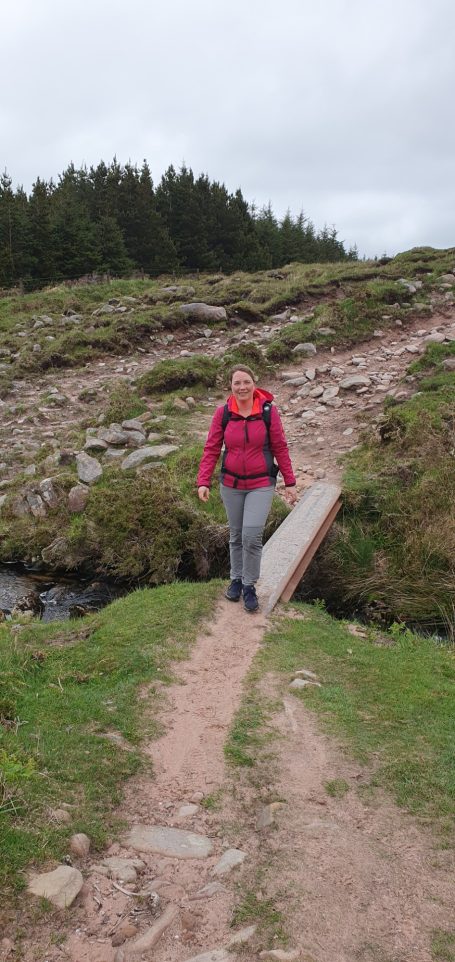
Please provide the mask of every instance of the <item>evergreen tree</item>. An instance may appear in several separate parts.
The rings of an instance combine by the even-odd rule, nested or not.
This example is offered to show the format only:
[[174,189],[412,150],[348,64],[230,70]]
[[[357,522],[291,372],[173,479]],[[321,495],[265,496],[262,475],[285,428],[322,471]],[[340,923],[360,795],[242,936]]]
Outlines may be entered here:
[[14,192],[12,188],[12,180],[6,171],[0,176],[0,285],[7,287],[14,285],[24,278],[28,272],[28,234],[27,211],[27,197],[23,189],[19,188]]
[[28,205],[29,243],[29,271],[31,281],[37,286],[49,283],[54,279],[56,270],[55,261],[55,235],[52,222],[52,202],[53,186],[38,178],[33,186]]

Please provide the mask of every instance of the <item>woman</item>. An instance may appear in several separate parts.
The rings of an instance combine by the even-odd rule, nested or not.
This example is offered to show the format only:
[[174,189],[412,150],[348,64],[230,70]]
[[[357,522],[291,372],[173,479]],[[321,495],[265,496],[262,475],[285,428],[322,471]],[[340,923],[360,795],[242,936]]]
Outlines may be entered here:
[[256,387],[254,375],[249,367],[237,365],[231,375],[231,392],[226,405],[217,408],[210,427],[199,469],[197,481],[199,499],[205,503],[209,497],[211,479],[224,442],[225,447],[222,462],[220,491],[228,518],[230,533],[231,582],[226,592],[227,599],[237,602],[242,595],[245,609],[250,612],[257,610],[258,606],[255,584],[259,577],[262,548],[262,535],[272,502],[278,470],[282,473],[285,484],[285,498],[292,505],[297,499],[295,488],[296,483],[280,418],[276,408],[272,405],[273,395]]

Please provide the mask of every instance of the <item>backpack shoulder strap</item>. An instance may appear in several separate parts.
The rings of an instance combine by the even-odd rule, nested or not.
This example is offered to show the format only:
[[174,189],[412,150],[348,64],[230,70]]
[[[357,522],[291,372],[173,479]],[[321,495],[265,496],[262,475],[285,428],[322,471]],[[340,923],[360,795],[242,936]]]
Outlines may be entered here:
[[229,421],[231,417],[231,413],[229,409],[227,402],[224,406],[221,425],[224,433],[224,432]]

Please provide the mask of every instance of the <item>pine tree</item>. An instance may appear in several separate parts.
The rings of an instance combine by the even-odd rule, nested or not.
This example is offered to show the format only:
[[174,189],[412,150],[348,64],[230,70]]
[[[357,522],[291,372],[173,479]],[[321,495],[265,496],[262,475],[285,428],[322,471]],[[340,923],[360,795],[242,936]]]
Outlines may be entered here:
[[55,235],[52,222],[52,202],[53,186],[38,178],[33,186],[28,205],[29,238],[28,245],[30,277],[34,285],[39,286],[50,282],[54,279],[56,270],[55,261]]

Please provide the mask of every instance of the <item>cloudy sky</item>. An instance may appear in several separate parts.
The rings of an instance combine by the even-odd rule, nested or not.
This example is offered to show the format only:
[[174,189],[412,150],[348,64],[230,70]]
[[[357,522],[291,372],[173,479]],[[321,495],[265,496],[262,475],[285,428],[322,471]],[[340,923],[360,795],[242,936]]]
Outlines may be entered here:
[[247,200],[261,206],[270,200],[277,214],[303,209],[318,227],[335,224],[346,244],[357,243],[361,254],[390,254],[421,244],[443,247],[455,245],[455,5],[453,0],[304,0],[64,0],[5,0],[0,15],[0,166],[29,191],[36,176],[55,179],[71,160],[78,166],[117,157],[120,162],[148,160],[156,182],[168,165],[185,163],[234,189],[240,185]]

